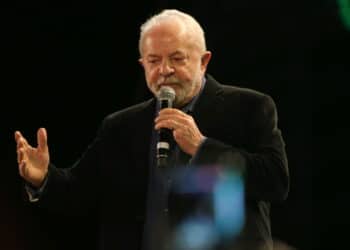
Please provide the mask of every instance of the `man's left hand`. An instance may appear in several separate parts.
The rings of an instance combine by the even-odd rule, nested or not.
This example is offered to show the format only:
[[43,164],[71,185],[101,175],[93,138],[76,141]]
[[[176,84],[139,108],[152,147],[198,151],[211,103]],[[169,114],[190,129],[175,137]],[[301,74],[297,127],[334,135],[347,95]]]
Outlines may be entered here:
[[185,113],[180,110],[172,108],[165,108],[160,111],[158,116],[155,120],[155,129],[158,130],[161,128],[166,128],[171,129],[175,140],[181,149],[183,151],[188,154],[192,156],[196,153],[201,143],[205,138],[200,131],[197,126],[192,116]]

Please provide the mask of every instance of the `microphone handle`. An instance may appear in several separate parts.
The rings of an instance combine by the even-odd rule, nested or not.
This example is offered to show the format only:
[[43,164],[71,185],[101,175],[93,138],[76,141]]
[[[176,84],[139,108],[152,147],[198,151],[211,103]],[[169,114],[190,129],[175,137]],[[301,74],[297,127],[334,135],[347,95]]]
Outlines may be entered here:
[[168,161],[169,153],[172,146],[170,142],[172,141],[172,131],[168,129],[164,128],[161,128],[158,133],[159,133],[159,139],[157,143],[157,166],[163,168],[167,166],[169,162]]

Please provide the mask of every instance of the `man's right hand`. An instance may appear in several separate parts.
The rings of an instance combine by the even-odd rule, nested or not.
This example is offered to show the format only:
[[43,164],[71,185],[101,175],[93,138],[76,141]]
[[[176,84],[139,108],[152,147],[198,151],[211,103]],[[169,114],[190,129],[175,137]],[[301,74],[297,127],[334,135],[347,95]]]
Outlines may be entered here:
[[48,171],[49,159],[49,152],[47,142],[47,134],[45,128],[40,128],[37,132],[37,144],[38,144],[36,148],[31,146],[19,131],[15,131],[15,138],[17,146],[17,158],[19,173],[26,181],[30,183],[35,187],[39,188],[42,184],[46,176]]

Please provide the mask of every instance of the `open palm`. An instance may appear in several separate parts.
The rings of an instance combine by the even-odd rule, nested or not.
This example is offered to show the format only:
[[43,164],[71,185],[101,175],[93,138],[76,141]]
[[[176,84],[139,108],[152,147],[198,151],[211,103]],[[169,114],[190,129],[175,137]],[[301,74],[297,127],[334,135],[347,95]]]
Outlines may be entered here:
[[47,134],[45,128],[40,128],[37,133],[37,140],[38,144],[37,147],[32,147],[27,141],[22,134],[18,131],[15,132],[15,138],[17,145],[17,159],[19,171],[20,175],[28,182],[36,187],[40,187],[46,175],[48,170],[49,158],[49,153],[47,143]]

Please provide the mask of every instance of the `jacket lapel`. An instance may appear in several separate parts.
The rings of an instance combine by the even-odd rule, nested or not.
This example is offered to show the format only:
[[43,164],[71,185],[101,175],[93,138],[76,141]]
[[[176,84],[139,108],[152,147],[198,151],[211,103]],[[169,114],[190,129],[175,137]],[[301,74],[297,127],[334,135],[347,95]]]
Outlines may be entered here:
[[204,135],[209,134],[213,128],[217,127],[216,123],[217,123],[215,117],[221,112],[219,108],[220,104],[223,100],[222,96],[223,94],[223,90],[219,83],[209,75],[207,75],[207,80],[205,86],[201,95],[197,101],[193,111],[193,117],[197,125],[200,130]]
[[[207,81],[201,94],[198,98],[197,102],[194,107],[193,111],[191,115],[192,115],[199,129],[204,135],[211,134],[211,130],[216,127],[216,120],[214,116],[213,118],[214,113],[218,110],[217,108],[220,103],[221,98],[220,98],[223,92],[218,82],[216,82],[209,74],[207,77]],[[191,156],[185,153],[181,150],[179,150],[177,158],[177,165],[185,165],[189,163]]]

